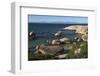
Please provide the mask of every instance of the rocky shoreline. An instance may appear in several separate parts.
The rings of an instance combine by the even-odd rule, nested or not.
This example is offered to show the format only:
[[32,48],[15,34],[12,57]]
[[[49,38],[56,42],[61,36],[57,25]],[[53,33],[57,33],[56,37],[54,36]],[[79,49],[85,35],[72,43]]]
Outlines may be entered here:
[[[48,45],[47,43],[47,45],[43,44],[34,46],[36,47],[28,48],[28,60],[41,60],[56,59],[65,59],[80,58],[87,58],[88,56],[88,52],[87,48],[88,50],[88,43],[87,45],[88,38],[87,40],[88,36],[88,28],[87,26],[75,25],[77,26],[73,26],[65,27],[64,30],[69,30],[73,31],[79,35],[78,37],[74,37],[74,38],[73,40],[69,38],[65,37],[61,38],[59,37],[63,34],[61,33],[63,32],[59,31],[58,32],[54,34],[54,39],[50,40],[47,40]],[[29,32],[29,38],[28,38],[29,40],[36,39],[36,34],[33,32]]]

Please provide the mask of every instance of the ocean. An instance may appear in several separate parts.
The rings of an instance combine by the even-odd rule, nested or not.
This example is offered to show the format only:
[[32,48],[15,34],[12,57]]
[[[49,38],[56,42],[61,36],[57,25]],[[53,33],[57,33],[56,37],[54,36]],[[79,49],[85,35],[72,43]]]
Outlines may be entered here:
[[66,30],[63,30],[65,27],[73,25],[88,25],[86,24],[60,24],[46,23],[28,23],[28,32],[34,32],[36,34],[37,38],[34,40],[29,40],[28,45],[29,47],[28,48],[34,47],[34,46],[43,44],[47,44],[47,40],[51,40],[55,38],[54,37],[53,35],[57,32],[60,31],[64,32],[63,33],[61,37],[62,38],[66,37],[72,39],[77,35],[74,33],[74,32]]

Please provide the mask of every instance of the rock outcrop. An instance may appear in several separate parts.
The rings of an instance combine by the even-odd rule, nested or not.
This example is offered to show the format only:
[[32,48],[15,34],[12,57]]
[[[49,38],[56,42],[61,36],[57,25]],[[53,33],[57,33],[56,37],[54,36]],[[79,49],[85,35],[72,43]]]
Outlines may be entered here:
[[88,26],[80,25],[76,25],[72,26],[69,26],[64,28],[64,30],[71,30],[77,32],[75,33],[86,34],[88,33]]
[[80,25],[75,25],[73,26],[69,26],[64,28],[64,30],[67,30],[76,31],[74,32],[80,34],[81,38],[83,41],[87,41],[88,35],[88,26]]

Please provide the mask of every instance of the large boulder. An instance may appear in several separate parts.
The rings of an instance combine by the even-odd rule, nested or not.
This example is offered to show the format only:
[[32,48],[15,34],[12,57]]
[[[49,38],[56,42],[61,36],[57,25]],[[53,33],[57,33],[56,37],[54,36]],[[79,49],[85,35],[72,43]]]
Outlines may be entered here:
[[49,55],[56,55],[54,56],[59,55],[65,53],[67,53],[69,50],[61,46],[56,46],[48,45],[50,46],[41,45],[39,46],[37,46],[36,49],[36,53],[40,53],[44,55],[48,54]]
[[70,39],[66,37],[62,38],[60,40],[61,43],[68,43],[66,42],[70,40]]
[[81,52],[81,48],[79,48],[75,50],[74,53],[76,55],[80,54]]
[[60,54],[62,55],[55,56],[55,58],[62,59],[66,58],[68,54]]
[[84,35],[81,36],[83,37],[81,37],[83,41],[88,41],[88,34]]
[[60,45],[61,43],[59,39],[54,39],[56,40],[52,40],[51,44],[54,45]]

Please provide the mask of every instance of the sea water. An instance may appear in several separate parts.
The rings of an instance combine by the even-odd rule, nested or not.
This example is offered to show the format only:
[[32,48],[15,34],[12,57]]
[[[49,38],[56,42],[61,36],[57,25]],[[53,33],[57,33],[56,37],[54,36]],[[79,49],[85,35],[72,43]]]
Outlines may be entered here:
[[[35,47],[33,46],[44,44],[46,45],[47,44],[47,40],[53,40],[54,38],[54,34],[58,32],[58,31],[62,31],[63,33],[61,37],[62,38],[66,37],[72,39],[76,36],[75,32],[70,31],[68,30],[64,30],[64,28],[72,25],[78,25],[76,24],[58,24],[44,23],[28,23],[28,32],[34,32],[36,34],[37,38],[33,40],[29,40],[28,43],[28,48]],[[82,23],[81,25],[83,25]]]

